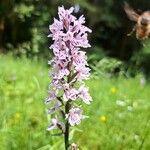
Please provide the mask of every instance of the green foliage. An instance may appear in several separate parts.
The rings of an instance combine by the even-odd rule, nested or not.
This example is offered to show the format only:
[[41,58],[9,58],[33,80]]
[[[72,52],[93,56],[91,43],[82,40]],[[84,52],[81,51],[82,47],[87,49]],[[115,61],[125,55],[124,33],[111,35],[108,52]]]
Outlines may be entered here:
[[34,5],[29,5],[29,6],[23,3],[21,3],[19,4],[14,7],[14,11],[21,20],[25,21],[25,17],[31,17],[32,14],[34,10]]
[[91,65],[93,70],[94,70],[94,74],[97,76],[102,76],[100,75],[107,76],[105,75],[110,76],[108,77],[115,75],[113,74],[117,75],[117,74],[119,75],[124,74],[124,67],[123,62],[114,58],[104,57],[106,58],[104,58],[97,62],[93,63],[95,65]]
[[133,63],[129,66],[133,69],[130,72],[133,74],[135,74],[135,72],[139,72],[140,71],[144,73],[147,77],[148,79],[150,76],[150,67],[149,63],[150,57],[150,40],[147,40],[143,42],[142,45],[142,49],[138,51],[135,51],[134,55],[131,58],[130,64],[131,63]]
[[101,59],[107,56],[103,48],[101,48],[96,46],[94,47],[93,47],[89,50],[87,52],[88,56],[88,60],[91,64],[95,63],[94,64]]
[[[91,149],[96,150],[105,149],[103,150],[130,149],[136,150],[141,147],[146,150],[150,148],[150,134],[147,134],[150,126],[150,114],[149,112],[150,108],[149,93],[150,87],[149,83],[144,84],[140,84],[141,76],[137,76],[136,78],[124,78],[120,77],[116,79],[112,78],[102,77],[100,76],[98,79],[92,78],[87,83],[90,88],[90,92],[93,98],[92,104],[88,107],[84,106],[84,109],[89,118],[86,119],[77,127],[82,130],[76,129],[73,141],[77,141],[77,142],[82,150],[87,150]],[[52,136],[52,133],[46,131],[48,123],[48,117],[47,117],[44,103],[44,99],[47,94],[47,89],[49,81],[48,78],[48,68],[44,65],[48,62],[44,60],[36,61],[38,60],[29,60],[24,57],[20,58],[9,56],[0,55],[0,103],[1,101],[0,110],[0,149],[5,150],[26,150],[30,150],[34,149],[41,150],[63,150],[63,138]]]

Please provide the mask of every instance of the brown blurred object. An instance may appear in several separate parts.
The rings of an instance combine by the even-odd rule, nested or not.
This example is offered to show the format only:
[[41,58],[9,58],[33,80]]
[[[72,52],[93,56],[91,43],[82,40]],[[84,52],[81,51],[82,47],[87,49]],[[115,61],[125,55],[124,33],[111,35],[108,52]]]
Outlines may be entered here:
[[129,6],[129,4],[125,2],[124,9],[127,15],[130,20],[136,22],[135,26],[134,27],[131,32],[131,33],[128,34],[129,36],[133,34],[134,30],[136,33],[136,38],[139,39],[143,40],[148,38],[150,35],[150,11],[145,11],[140,14],[136,12],[133,8]]

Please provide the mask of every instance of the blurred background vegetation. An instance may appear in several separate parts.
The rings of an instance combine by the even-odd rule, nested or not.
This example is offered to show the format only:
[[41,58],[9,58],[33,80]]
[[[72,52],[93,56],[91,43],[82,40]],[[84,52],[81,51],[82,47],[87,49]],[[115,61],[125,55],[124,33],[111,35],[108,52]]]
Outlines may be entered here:
[[[53,18],[57,16],[57,7],[63,5],[66,7],[74,6],[77,13],[76,15],[85,14],[87,21],[87,26],[91,28],[93,32],[90,36],[90,42],[92,46],[88,51],[89,57],[89,61],[91,65],[97,67],[97,71],[101,69],[101,65],[95,65],[105,57],[106,68],[109,68],[108,64],[112,64],[114,74],[120,72],[120,67],[122,66],[121,70],[123,70],[133,77],[136,73],[140,71],[144,72],[149,77],[150,69],[149,61],[150,59],[150,46],[149,41],[142,42],[137,40],[134,35],[129,37],[127,35],[132,29],[134,24],[127,17],[125,13],[123,8],[124,0],[117,0],[119,1],[111,0],[1,0],[0,5],[0,52],[5,53],[11,52],[13,55],[18,56],[24,55],[31,58],[39,58],[43,57],[50,58],[50,53],[48,48],[52,40],[46,37],[49,33],[48,25],[53,22]],[[127,2],[134,8],[140,11],[148,10],[150,7],[150,1],[146,0],[128,0]],[[118,68],[118,63],[122,63]]]

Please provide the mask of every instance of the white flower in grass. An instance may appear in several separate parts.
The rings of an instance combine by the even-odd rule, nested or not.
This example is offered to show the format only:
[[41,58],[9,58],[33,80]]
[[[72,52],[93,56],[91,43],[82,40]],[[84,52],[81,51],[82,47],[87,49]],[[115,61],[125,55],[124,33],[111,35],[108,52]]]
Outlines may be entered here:
[[117,105],[122,107],[126,106],[126,102],[122,100],[117,100],[116,103]]

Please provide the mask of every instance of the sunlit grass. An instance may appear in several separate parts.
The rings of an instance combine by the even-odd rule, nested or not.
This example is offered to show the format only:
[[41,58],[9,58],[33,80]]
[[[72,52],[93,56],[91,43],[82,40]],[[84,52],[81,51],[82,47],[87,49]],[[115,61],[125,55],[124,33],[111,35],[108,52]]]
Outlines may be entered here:
[[[90,88],[90,92],[93,98],[93,101],[91,105],[84,105],[84,113],[90,117],[82,121],[81,125],[77,127],[83,131],[76,131],[74,136],[75,140],[83,150],[107,150],[130,149],[137,150],[142,146],[145,150],[150,148],[150,134],[147,132],[150,126],[150,122],[147,122],[148,118],[150,115],[150,86],[148,83],[144,86],[140,84],[140,77],[127,79],[122,77],[115,79],[101,78],[99,79],[90,78],[92,79],[86,82]],[[63,148],[58,147],[61,137],[51,137],[49,132],[45,131],[48,124],[44,102],[44,99],[47,93],[47,89],[49,81],[48,78],[48,69],[42,61],[32,61],[24,58],[20,59],[16,59],[9,56],[5,56],[1,55],[0,58],[0,136],[0,149],[5,150],[33,150],[41,148],[41,150],[58,150]]]

